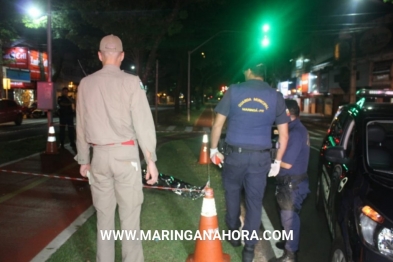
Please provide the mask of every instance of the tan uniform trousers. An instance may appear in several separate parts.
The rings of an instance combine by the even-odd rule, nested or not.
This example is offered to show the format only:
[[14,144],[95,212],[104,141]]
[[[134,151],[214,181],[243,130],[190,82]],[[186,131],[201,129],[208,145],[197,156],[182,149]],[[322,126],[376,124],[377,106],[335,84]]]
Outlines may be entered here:
[[[139,233],[140,225],[140,212],[143,199],[141,169],[140,165],[138,149],[137,145],[108,145],[104,146],[93,146],[93,157],[91,165],[91,189],[94,206],[97,212],[97,262],[111,262],[115,260],[115,251],[113,234],[110,239],[103,240],[101,230],[115,230],[115,217],[116,203],[119,207],[119,213],[121,226],[121,230],[130,230]],[[128,262],[143,262],[144,260],[141,240],[128,240],[123,237],[122,244],[122,261]]]

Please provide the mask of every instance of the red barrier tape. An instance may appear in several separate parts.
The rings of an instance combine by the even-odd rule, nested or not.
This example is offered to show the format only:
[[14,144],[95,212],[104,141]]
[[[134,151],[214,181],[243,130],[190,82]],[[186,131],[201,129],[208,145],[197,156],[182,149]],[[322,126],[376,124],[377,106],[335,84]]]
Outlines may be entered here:
[[[84,178],[79,178],[63,176],[56,174],[43,174],[28,172],[10,170],[0,169],[0,172],[17,174],[30,175],[41,177],[45,177],[58,179],[69,180],[77,181],[88,182],[88,179]],[[143,185],[144,188],[158,189],[163,190],[182,191],[196,192],[200,192],[204,190],[196,190],[185,188],[176,188],[159,186],[149,185]]]

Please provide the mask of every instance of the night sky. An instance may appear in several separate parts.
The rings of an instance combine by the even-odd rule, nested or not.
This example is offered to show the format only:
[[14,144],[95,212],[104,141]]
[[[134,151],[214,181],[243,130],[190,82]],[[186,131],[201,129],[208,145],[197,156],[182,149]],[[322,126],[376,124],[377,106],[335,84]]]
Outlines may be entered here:
[[[284,68],[290,59],[302,54],[306,56],[315,49],[319,48],[333,52],[333,46],[339,32],[344,28],[356,30],[362,27],[364,23],[393,11],[393,4],[385,3],[380,0],[340,0],[318,1],[303,0],[289,1],[285,0],[281,1],[268,0],[262,1],[241,1],[229,0],[219,9],[210,11],[221,17],[210,22],[210,35],[221,30],[236,30],[248,33],[241,35],[232,34],[216,40],[222,51],[228,50],[230,54],[229,58],[234,64],[236,60],[236,55],[248,48],[252,52],[260,51],[268,66],[278,68]],[[260,38],[259,33],[263,23],[269,23],[271,28],[270,34],[271,38],[271,45],[265,49],[261,49],[258,42]],[[228,79],[237,70],[229,65],[227,74],[224,78]]]
[[[190,51],[217,33],[223,31],[230,31],[220,34],[192,55],[193,63],[199,59],[200,52],[204,52],[208,55],[213,54],[222,58],[224,64],[215,84],[234,81],[234,76],[240,72],[241,65],[248,57],[258,53],[270,68],[285,68],[290,59],[302,54],[306,56],[317,46],[322,48],[329,49],[336,38],[339,31],[345,28],[357,29],[366,21],[393,11],[393,4],[386,4],[379,0],[282,0],[213,0],[211,6],[203,8],[196,5],[190,5],[188,9],[189,17],[184,23],[185,31],[192,35],[185,40],[178,36],[173,38],[174,43],[169,44],[173,47]],[[262,50],[260,43],[262,36],[261,28],[264,23],[268,23],[271,28],[269,35],[272,44],[267,48]],[[13,5],[19,11],[33,1],[23,0],[0,0],[5,8],[5,3]],[[0,15],[8,11],[2,8]],[[166,48],[167,43],[163,43],[161,48]],[[45,30],[40,30],[41,33],[45,34]],[[47,1],[41,1],[44,5]]]

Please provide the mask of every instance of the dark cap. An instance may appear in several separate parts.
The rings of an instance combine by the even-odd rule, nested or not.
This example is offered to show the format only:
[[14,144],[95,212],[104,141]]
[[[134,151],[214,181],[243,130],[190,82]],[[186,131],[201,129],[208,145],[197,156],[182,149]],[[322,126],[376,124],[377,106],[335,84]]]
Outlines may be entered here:
[[290,115],[299,116],[300,110],[299,106],[297,102],[297,101],[289,99],[285,99],[285,102],[286,106],[290,113]]

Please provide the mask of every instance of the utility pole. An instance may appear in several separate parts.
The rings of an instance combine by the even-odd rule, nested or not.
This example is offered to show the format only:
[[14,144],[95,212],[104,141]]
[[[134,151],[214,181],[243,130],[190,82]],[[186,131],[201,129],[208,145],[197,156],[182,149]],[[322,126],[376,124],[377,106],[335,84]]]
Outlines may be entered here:
[[48,70],[48,79],[47,81],[50,86],[51,84],[52,92],[52,110],[50,109],[47,110],[47,114],[48,126],[51,126],[53,119],[52,111],[54,108],[56,94],[54,85],[52,83],[52,38],[51,17],[51,0],[48,0],[47,3],[47,50]]

